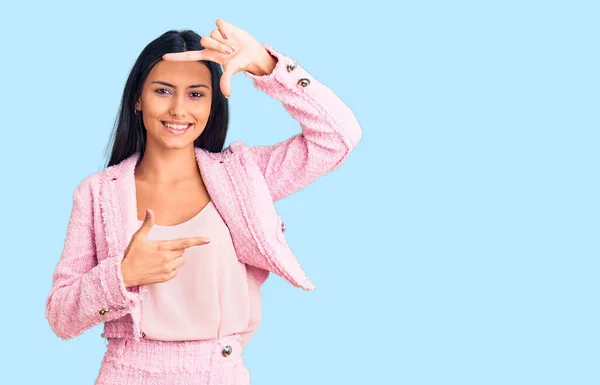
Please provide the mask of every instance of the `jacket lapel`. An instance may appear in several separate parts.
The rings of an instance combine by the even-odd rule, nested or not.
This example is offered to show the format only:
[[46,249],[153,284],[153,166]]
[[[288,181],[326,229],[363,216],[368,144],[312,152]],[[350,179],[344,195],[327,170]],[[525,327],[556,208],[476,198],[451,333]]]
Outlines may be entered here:
[[269,190],[261,171],[250,154],[246,145],[241,140],[231,144],[223,153],[215,154],[198,149],[196,153],[204,183],[210,196],[230,231],[238,260],[250,267],[250,271],[261,285],[266,280],[269,272],[273,272],[295,286],[310,291],[315,289],[315,285],[309,280],[288,245],[283,234],[281,219],[277,213]]
[[137,206],[136,201],[134,172],[139,156],[139,152],[125,159],[117,165],[107,168],[102,182],[101,191],[101,200],[100,200],[106,237],[109,251],[109,256],[113,256],[122,252],[126,249],[130,239],[137,229]]

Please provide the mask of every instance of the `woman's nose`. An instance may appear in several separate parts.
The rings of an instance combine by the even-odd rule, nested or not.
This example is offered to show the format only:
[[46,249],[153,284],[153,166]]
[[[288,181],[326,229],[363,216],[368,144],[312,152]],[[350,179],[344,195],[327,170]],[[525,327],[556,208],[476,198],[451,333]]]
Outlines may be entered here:
[[177,98],[173,98],[173,102],[170,109],[170,114],[173,116],[181,116],[181,117],[185,116],[185,99],[181,97],[175,97]]

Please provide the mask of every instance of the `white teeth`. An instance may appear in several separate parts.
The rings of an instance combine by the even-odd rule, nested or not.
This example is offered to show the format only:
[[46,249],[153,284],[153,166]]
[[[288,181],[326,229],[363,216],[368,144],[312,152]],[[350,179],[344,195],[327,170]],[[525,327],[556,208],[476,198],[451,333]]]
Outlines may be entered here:
[[164,122],[162,123],[167,127],[178,130],[183,130],[187,129],[190,125],[191,124],[185,125],[177,125]]

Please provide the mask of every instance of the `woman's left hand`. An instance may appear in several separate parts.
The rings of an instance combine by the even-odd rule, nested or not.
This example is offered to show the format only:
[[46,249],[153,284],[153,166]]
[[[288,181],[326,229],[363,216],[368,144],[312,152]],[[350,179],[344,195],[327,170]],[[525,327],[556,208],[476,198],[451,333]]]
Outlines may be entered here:
[[247,71],[258,76],[270,74],[278,61],[264,48],[265,47],[247,32],[219,18],[216,22],[218,28],[213,30],[210,35],[201,37],[200,44],[206,49],[175,53],[163,54],[163,60],[174,61],[186,61],[209,60],[222,65],[223,73],[220,82],[221,91],[225,97],[229,97],[231,78],[236,72]]

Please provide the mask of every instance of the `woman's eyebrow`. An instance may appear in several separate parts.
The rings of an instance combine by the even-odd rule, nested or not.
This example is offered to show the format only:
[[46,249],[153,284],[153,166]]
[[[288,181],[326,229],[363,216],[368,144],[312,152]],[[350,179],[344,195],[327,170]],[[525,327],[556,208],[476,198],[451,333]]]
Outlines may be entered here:
[[[161,81],[153,81],[150,83],[155,83],[160,84],[174,88],[176,88],[175,86],[169,83]],[[209,88],[207,85],[203,84],[194,84],[196,85],[191,85],[187,88],[198,88],[203,87],[209,89]]]

